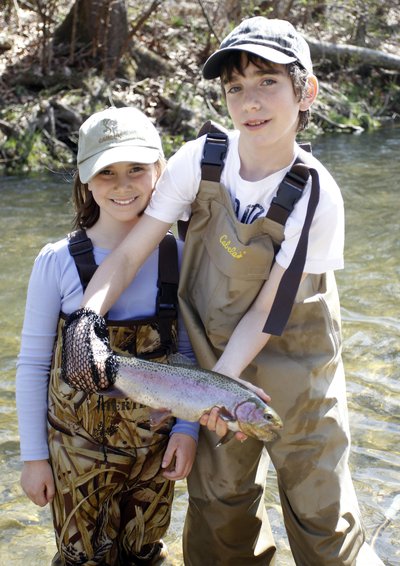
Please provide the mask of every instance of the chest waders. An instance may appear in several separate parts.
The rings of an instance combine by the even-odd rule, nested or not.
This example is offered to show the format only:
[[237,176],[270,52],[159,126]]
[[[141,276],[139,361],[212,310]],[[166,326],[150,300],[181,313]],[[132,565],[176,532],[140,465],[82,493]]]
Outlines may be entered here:
[[[275,548],[264,505],[264,490],[269,460],[267,451],[275,467],[286,530],[296,564],[302,566],[352,566],[363,538],[358,506],[348,467],[349,433],[344,374],[341,359],[341,336],[339,302],[333,273],[310,275],[298,286],[304,265],[305,253],[298,248],[288,274],[294,280],[289,282],[287,294],[280,288],[266,326],[277,332],[241,376],[265,390],[272,398],[272,405],[282,417],[284,427],[278,438],[265,446],[259,441],[249,438],[242,444],[234,440],[216,449],[217,436],[201,426],[197,455],[193,469],[188,479],[189,505],[184,531],[184,550],[185,566],[202,566],[206,564],[233,566],[276,564]],[[251,224],[242,224],[236,218],[228,192],[219,182],[228,138],[218,131],[207,135],[202,166],[202,178],[186,237],[179,289],[180,308],[200,366],[210,369],[222,353],[235,327],[251,305],[268,277],[277,251],[284,237],[284,225],[291,208],[291,195],[301,192],[297,166],[285,177],[265,218],[258,218]],[[310,169],[313,182],[312,194],[317,190],[318,174]],[[307,152],[300,151],[300,161],[307,164]],[[315,205],[315,195],[311,194],[309,208]],[[307,225],[300,239],[307,240]]]
[[[105,395],[90,394],[72,389],[59,378],[62,346],[62,331],[65,316],[60,315],[49,384],[48,431],[50,456],[56,487],[56,495],[52,505],[52,509],[58,552],[52,564],[122,565],[141,564],[159,564],[163,553],[161,540],[169,526],[174,484],[162,477],[161,463],[173,421],[155,433],[150,430],[149,408],[127,399],[110,398]],[[177,302],[178,264],[176,242],[172,235],[166,235],[159,248],[158,292],[155,309],[156,315],[145,319],[136,319],[120,322],[108,321],[111,346],[119,354],[132,355],[165,363],[169,354],[176,351],[177,335]],[[75,262],[84,289],[96,269],[91,242],[83,230],[70,235],[70,252]]]

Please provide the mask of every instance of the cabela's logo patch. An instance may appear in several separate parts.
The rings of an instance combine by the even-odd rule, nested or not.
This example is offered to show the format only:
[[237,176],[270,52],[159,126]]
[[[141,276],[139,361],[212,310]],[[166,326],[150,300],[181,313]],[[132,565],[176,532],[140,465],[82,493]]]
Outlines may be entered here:
[[220,237],[219,241],[221,245],[230,255],[236,259],[241,259],[246,254],[246,250],[241,250],[237,248],[239,247],[232,245],[231,241],[226,234],[225,234]]

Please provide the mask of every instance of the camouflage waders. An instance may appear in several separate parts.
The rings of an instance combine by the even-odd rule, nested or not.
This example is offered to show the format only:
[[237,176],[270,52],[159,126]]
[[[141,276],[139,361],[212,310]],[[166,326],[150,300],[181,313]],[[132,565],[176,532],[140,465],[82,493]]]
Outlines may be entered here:
[[[275,549],[264,504],[264,489],[269,460],[267,450],[275,467],[286,529],[294,559],[299,566],[349,566],[355,564],[356,556],[364,538],[357,501],[348,467],[349,435],[345,382],[341,358],[341,336],[339,302],[333,273],[309,275],[299,288],[289,320],[282,336],[272,336],[267,345],[243,373],[242,377],[263,388],[272,398],[272,405],[282,418],[284,426],[278,439],[266,445],[250,438],[243,444],[232,441],[215,450],[216,436],[201,426],[197,455],[188,481],[189,505],[184,531],[184,557],[186,566],[242,566],[276,564]],[[196,200],[192,207],[192,216],[187,234],[179,288],[180,306],[194,350],[201,366],[211,369],[221,354],[234,328],[251,305],[269,274],[276,250],[284,237],[284,226],[268,218],[259,218],[251,224],[242,224],[236,219],[228,192],[217,180],[202,180]]]
[[[173,420],[155,433],[150,430],[149,415],[150,409],[129,399],[119,399],[73,390],[59,378],[64,320],[60,317],[49,384],[48,432],[50,455],[56,489],[52,510],[58,553],[52,564],[74,565],[78,564],[110,566],[141,564],[153,565],[161,563],[162,545],[159,541],[169,527],[174,484],[162,477],[161,461],[168,442]],[[117,353],[139,356],[166,363],[168,352],[163,350],[157,316],[145,320],[108,323],[111,346]],[[177,329],[176,319],[169,320],[172,345],[176,345]]]

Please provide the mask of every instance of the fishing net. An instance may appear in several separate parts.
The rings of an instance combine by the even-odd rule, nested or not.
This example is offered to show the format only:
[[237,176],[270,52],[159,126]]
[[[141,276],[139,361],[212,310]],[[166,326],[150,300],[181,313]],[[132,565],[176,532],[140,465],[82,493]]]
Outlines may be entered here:
[[96,392],[106,389],[114,384],[118,367],[117,357],[113,353],[110,346],[109,337],[105,319],[88,308],[82,308],[71,314],[66,321],[63,331],[63,344],[61,378],[69,385],[75,389],[90,392]]

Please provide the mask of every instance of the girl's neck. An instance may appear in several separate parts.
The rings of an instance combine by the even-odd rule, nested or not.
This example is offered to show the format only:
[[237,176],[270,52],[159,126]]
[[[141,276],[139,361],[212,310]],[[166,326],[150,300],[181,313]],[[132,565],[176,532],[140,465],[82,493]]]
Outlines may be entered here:
[[105,221],[100,217],[96,224],[86,231],[93,243],[93,245],[102,248],[112,250],[120,244],[128,234],[137,222],[138,218],[131,222],[118,222],[112,223]]

